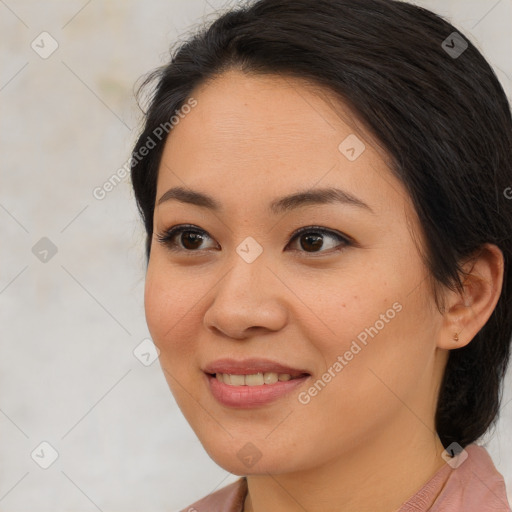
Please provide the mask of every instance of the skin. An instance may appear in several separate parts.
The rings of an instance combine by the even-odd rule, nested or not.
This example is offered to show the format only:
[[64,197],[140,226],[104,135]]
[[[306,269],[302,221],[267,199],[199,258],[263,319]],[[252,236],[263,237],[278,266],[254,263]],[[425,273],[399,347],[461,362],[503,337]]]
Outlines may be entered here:
[[[213,461],[232,473],[249,477],[245,511],[256,512],[320,512],[393,511],[414,494],[445,462],[441,456],[444,449],[434,428],[436,401],[449,350],[468,344],[490,316],[500,295],[503,266],[501,251],[489,245],[472,264],[463,295],[443,288],[444,311],[437,310],[416,243],[423,243],[420,224],[404,187],[390,172],[385,154],[357,123],[350,109],[298,79],[229,71],[192,92],[199,104],[175,126],[166,142],[158,177],[156,201],[171,187],[180,186],[212,195],[223,207],[222,213],[172,199],[155,207],[154,231],[145,287],[146,318],[152,338],[160,350],[160,362],[176,402]],[[210,393],[201,368],[220,357],[266,357],[309,371],[313,376],[298,391],[256,409],[236,409],[220,405]],[[345,204],[311,204],[280,215],[269,213],[268,204],[274,199],[300,190],[335,186],[351,193],[369,205],[373,211]],[[298,401],[298,392],[306,390],[348,349],[359,333],[371,326],[397,302],[403,307],[306,406]],[[176,224],[191,223],[206,232],[200,249],[172,251],[155,237]],[[345,246],[325,233],[319,249],[301,248],[301,238],[291,241],[294,230],[313,224],[351,236],[357,243]],[[355,161],[349,161],[337,148],[348,135],[356,133],[367,147]],[[250,235],[264,250],[256,260],[248,264],[235,250]],[[262,457],[250,469],[236,453],[250,441]]]

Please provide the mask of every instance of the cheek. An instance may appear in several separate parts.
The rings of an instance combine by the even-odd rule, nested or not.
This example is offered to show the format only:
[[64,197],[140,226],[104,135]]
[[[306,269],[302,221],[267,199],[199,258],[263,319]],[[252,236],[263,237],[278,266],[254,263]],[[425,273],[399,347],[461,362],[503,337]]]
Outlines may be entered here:
[[174,362],[195,351],[194,344],[189,341],[183,342],[186,338],[197,339],[194,333],[200,324],[198,316],[201,300],[201,293],[190,278],[186,279],[179,278],[168,269],[160,270],[157,264],[150,264],[146,277],[144,299],[146,321],[153,340],[161,352],[161,356],[165,359],[168,352],[172,351]]
[[322,345],[330,352],[334,350],[341,351],[348,350],[351,339],[359,335],[364,338],[365,329],[373,326],[380,316],[390,310],[387,316],[392,320],[396,312],[393,308],[393,303],[400,298],[400,283],[386,278],[385,269],[377,265],[367,263],[356,268],[341,269],[336,273],[327,273],[319,278],[308,279],[308,286],[300,285],[300,279],[291,275],[288,282],[295,283],[294,289],[301,290],[300,299],[307,307],[306,315],[302,315],[301,322],[309,318],[311,340],[321,340]]
[[189,422],[194,423],[195,416],[198,412],[196,404],[200,398],[196,393],[198,388],[197,381],[200,373],[196,363],[198,351],[197,343],[200,325],[198,295],[197,289],[190,285],[190,280],[177,280],[170,276],[169,270],[157,271],[155,265],[147,271],[144,298],[146,321],[153,341],[160,351],[159,360],[165,378],[178,405]]
[[[411,312],[404,304],[402,309],[384,327],[378,322],[381,309],[376,308],[377,316],[372,313],[365,316],[365,321],[368,325],[341,334],[335,342],[324,340],[320,349],[325,365],[299,400],[298,412],[302,415],[300,423],[311,426],[318,438],[325,436],[330,439],[339,438],[346,447],[370,438],[383,425],[391,421],[409,407],[418,408],[415,395],[432,362],[432,351],[428,342],[420,337],[414,337],[415,328],[408,316]],[[319,444],[318,450],[324,450],[327,457],[333,443]],[[339,331],[343,330],[344,321],[341,315],[338,319]]]
[[393,394],[387,389],[383,381],[400,393],[407,394],[411,386],[432,362],[436,321],[429,308],[421,267],[412,264],[404,265],[401,272],[392,270],[382,262],[337,279],[324,280],[318,288],[308,290],[309,297],[304,302],[311,304],[316,316],[307,315],[311,320],[302,324],[323,361],[320,373],[328,372],[325,378],[333,382],[327,386],[338,392],[350,391],[344,400],[357,407],[357,397],[393,398]]
[[[336,350],[330,347],[330,356],[327,360],[331,366],[338,356],[342,355],[341,369],[332,388],[333,395],[326,397],[325,407],[328,408],[328,402],[337,403],[341,415],[346,407],[358,419],[357,423],[363,425],[368,422],[368,416],[378,416],[383,420],[393,411],[397,411],[403,408],[403,404],[414,404],[417,398],[427,391],[424,387],[429,381],[429,375],[433,370],[435,351],[434,336],[430,336],[429,315],[423,314],[418,302],[410,300],[406,302],[402,299],[396,310],[389,306],[373,310],[373,314],[365,316],[366,322],[355,333],[351,331]],[[341,403],[334,395],[343,396]]]

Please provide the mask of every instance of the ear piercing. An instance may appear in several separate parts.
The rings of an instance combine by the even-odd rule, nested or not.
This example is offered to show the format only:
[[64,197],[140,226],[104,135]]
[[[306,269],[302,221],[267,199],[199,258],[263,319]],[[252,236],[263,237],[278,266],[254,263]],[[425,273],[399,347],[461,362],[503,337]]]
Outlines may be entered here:
[[459,337],[457,333],[455,333],[453,337],[453,339],[456,343],[457,342],[459,341]]

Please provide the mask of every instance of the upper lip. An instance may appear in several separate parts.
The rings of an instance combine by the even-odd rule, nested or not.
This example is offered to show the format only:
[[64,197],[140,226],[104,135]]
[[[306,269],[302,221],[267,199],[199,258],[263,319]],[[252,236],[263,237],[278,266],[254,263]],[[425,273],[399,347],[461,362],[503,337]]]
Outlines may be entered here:
[[283,374],[289,374],[292,376],[297,376],[309,374],[307,370],[297,368],[293,368],[271,360],[262,358],[254,358],[239,360],[228,358],[224,358],[212,362],[206,365],[202,370],[206,373],[213,374],[217,373],[247,375],[259,373],[272,372]]

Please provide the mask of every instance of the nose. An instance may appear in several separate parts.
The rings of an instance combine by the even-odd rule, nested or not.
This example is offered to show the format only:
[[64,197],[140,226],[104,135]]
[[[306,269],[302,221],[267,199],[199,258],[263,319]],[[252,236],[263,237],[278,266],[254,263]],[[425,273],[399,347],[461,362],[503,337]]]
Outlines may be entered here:
[[203,320],[207,329],[235,339],[244,339],[253,335],[259,335],[269,331],[273,332],[278,331],[286,325],[288,320],[288,310],[286,306],[286,288],[268,267],[265,259],[261,257],[250,264],[237,256],[233,260],[233,264],[214,289],[214,293]]

